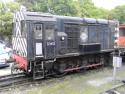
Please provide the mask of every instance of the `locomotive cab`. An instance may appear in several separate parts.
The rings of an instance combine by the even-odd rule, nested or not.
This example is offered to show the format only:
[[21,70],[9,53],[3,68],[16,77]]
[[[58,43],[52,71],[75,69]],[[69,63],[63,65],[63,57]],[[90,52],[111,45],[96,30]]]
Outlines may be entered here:
[[[40,67],[41,71],[43,70],[44,66],[43,62],[49,60],[54,60],[55,58],[55,43],[56,45],[55,38],[56,34],[55,29],[55,19],[53,16],[46,14],[41,13],[18,11],[20,12],[15,13],[15,15],[13,21],[14,26],[13,29],[13,36],[12,40],[13,44],[13,48],[15,51],[13,57],[16,63],[15,65],[20,69],[24,71],[32,71],[33,73],[32,69],[34,69],[35,65],[39,65],[43,67]],[[36,70],[35,71],[36,73]]]
[[[34,58],[44,57],[42,58],[45,59],[54,59],[55,57],[55,24],[51,22],[47,23],[49,22],[39,22],[39,21],[32,24],[33,25],[32,27],[33,33],[32,31],[33,35],[33,41],[30,41],[34,43],[31,43],[35,45],[34,46],[32,49],[34,52]],[[31,40],[32,35],[31,37],[29,37]]]
[[[30,12],[24,12],[21,14],[22,12],[18,12],[15,17],[14,20],[14,26],[15,30],[13,31],[13,50],[14,48],[16,50],[16,54],[18,54],[23,57],[27,58],[29,60],[34,60],[38,58],[49,59],[54,59],[55,57],[55,34],[56,36],[55,27],[55,20],[50,14],[49,16],[45,14],[36,13]],[[22,41],[20,45],[17,41],[15,43],[15,41],[18,38],[18,41]],[[23,18],[18,18],[19,15],[24,15],[21,17]],[[23,42],[22,39],[22,38],[24,38]],[[17,38],[15,39],[14,41],[14,38]],[[25,45],[22,44],[26,43],[25,44]],[[14,46],[17,45],[16,47]],[[25,43],[24,41],[25,39]],[[21,46],[22,45],[24,46]]]

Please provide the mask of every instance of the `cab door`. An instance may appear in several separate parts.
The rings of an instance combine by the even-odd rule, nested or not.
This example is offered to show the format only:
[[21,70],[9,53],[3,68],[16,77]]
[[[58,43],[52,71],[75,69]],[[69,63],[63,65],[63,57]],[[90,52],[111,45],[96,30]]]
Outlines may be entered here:
[[45,33],[44,31],[45,37],[45,41],[44,39],[45,43],[45,58],[48,59],[54,59],[55,57],[55,35],[56,35],[55,31],[55,27],[54,23],[46,23],[45,26]]
[[34,27],[33,25],[34,29],[33,27],[34,31],[33,29],[34,33],[34,53],[35,57],[43,57],[43,30],[44,32],[43,24],[41,23],[34,23]]
[[35,23],[34,26],[34,51],[35,57],[43,57],[45,59],[54,59],[55,57],[55,25],[52,23]]

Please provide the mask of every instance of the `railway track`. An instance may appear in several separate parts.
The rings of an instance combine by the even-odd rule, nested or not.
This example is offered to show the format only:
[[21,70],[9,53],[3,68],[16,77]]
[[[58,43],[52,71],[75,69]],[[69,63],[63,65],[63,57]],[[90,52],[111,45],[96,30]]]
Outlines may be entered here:
[[[52,83],[56,80],[57,81],[58,79],[59,82],[65,79],[66,76],[60,78],[56,78],[52,76],[52,77],[44,79],[38,80],[33,81],[32,78],[28,77],[27,77],[23,74],[19,73],[21,74],[12,75],[2,76],[0,78],[0,94],[3,94],[4,91],[8,91],[12,90],[16,88],[21,88],[19,89],[24,88],[22,90],[26,89],[31,86],[40,86],[38,85],[42,86],[41,85],[43,86],[47,84]],[[96,73],[98,71],[100,71],[100,69],[98,70],[93,71],[95,70],[89,70],[85,73],[90,73],[92,71]],[[70,73],[67,75],[74,75],[75,73]],[[80,74],[84,72],[83,71],[78,73],[76,72],[76,74]]]
[[6,90],[10,90],[8,89],[14,86],[14,85],[18,85],[26,82],[31,78],[26,77],[24,74],[20,73],[20,74],[11,75],[1,76],[0,79],[0,92]]
[[103,93],[99,93],[102,94],[125,94],[125,82],[124,82],[120,84],[115,86],[110,89],[107,90]]
[[18,88],[18,89],[23,91],[29,89],[33,86],[35,87],[36,86],[41,86],[42,85],[43,86],[47,84],[53,83],[58,80],[59,81],[64,79],[62,78],[57,78],[51,77],[44,79],[34,80],[31,78],[25,77],[21,78],[23,77],[19,78],[21,77],[17,77],[15,81],[10,80],[12,81],[8,80],[11,81],[9,83],[4,81],[2,85],[1,86],[1,81],[0,84],[0,94],[4,94],[2,93],[9,94],[7,93],[12,94],[14,93],[10,93],[10,91],[14,91],[13,90]]
[[[43,84],[45,84],[53,82],[53,79],[56,79],[56,78],[52,77],[48,77],[45,79],[33,80],[32,77],[26,77],[22,72],[21,74],[11,75],[1,76],[0,79],[0,94],[4,94],[2,93],[5,92],[15,89],[13,88],[23,88],[23,90],[28,88],[29,87],[33,85],[33,86],[37,86]],[[59,79],[58,77],[57,80],[58,79]]]
[[0,82],[4,80],[15,78],[22,77],[25,75],[22,73],[18,73],[20,74],[16,74],[10,75],[12,74],[8,75],[0,76]]
[[[56,78],[52,76],[53,77],[47,77],[46,79],[36,80],[32,80],[32,78],[31,77],[27,77],[23,74],[18,74],[14,75],[10,75],[2,76],[0,78],[0,94],[4,94],[3,93],[5,90],[6,92],[12,90],[10,89],[18,88],[19,86],[19,88],[23,87],[23,91],[25,86],[26,88],[25,89],[29,88],[28,87],[33,85],[33,86],[37,85],[35,86],[42,85],[52,83],[56,80],[60,80],[59,81],[64,79],[65,77],[65,76],[60,78]],[[69,75],[73,75],[71,74],[73,73],[69,74]]]

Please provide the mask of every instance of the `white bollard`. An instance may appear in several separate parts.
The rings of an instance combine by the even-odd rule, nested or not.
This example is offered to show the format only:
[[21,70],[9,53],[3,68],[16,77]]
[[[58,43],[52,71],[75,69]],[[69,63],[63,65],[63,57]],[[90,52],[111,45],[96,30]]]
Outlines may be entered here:
[[113,76],[114,84],[117,78],[116,74],[117,72],[117,68],[121,68],[122,66],[122,58],[119,56],[113,56]]

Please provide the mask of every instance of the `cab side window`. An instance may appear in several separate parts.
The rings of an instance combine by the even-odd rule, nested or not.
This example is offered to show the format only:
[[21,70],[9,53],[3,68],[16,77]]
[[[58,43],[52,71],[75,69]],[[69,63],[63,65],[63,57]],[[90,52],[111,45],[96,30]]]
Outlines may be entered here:
[[35,39],[42,39],[42,24],[35,24],[34,29],[34,33]]
[[47,25],[46,28],[46,32],[45,30],[46,34],[46,40],[54,40],[54,28],[53,27],[55,26],[51,25]]

